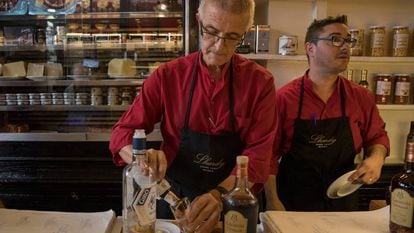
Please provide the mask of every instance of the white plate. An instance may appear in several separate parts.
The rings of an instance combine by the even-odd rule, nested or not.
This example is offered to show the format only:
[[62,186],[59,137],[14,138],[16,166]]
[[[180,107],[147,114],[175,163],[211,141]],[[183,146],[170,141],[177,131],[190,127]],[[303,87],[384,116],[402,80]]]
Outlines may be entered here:
[[26,78],[34,81],[43,81],[56,80],[60,80],[65,78],[62,76],[26,76]]
[[353,170],[346,173],[335,180],[328,188],[326,193],[329,198],[335,199],[343,197],[352,193],[362,186],[362,183],[357,183],[350,181],[348,181],[349,176],[357,170]]
[[156,222],[155,229],[156,227],[155,233],[180,233],[180,230],[178,226],[170,222],[159,220],[157,220]]

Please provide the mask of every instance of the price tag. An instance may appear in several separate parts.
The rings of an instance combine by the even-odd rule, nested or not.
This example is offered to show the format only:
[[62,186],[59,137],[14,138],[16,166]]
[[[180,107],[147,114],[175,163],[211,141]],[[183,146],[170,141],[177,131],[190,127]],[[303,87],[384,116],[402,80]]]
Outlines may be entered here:
[[83,61],[83,65],[84,67],[93,68],[99,68],[99,62],[98,60],[90,59],[84,59]]

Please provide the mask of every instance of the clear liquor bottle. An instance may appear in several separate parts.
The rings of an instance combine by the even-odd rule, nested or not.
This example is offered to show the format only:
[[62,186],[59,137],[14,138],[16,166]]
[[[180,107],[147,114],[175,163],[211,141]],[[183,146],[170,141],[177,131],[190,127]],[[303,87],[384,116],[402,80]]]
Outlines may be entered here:
[[391,183],[390,224],[389,222],[390,233],[409,232],[414,232],[414,163],[414,121],[411,121],[410,131],[407,137],[406,143],[405,166],[404,170],[396,175],[391,179]]
[[134,131],[133,140],[133,158],[132,163],[126,166],[123,171],[123,233],[155,233],[156,209],[156,195],[157,197],[156,183],[149,172],[148,167],[146,151],[146,139],[145,130],[138,129]]
[[367,71],[366,69],[362,69],[361,72],[361,78],[359,84],[361,86],[367,88],[369,88],[369,83],[367,77]]
[[229,192],[223,196],[224,231],[224,233],[231,233],[235,232],[242,233],[256,233],[258,214],[258,202],[256,198],[249,189],[248,178],[248,156],[237,156],[237,175],[235,185],[233,189]]

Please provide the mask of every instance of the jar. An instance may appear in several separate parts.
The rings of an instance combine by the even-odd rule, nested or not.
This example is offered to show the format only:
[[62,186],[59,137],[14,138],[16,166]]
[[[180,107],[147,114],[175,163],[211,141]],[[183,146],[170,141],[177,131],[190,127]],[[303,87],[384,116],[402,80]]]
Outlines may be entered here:
[[378,57],[379,56],[385,56],[385,47],[384,49],[385,43],[385,27],[383,26],[371,26],[370,29],[370,56]]
[[394,104],[409,104],[410,88],[410,76],[407,74],[395,74],[394,77],[395,83],[394,100]]
[[350,48],[350,55],[353,56],[362,56],[363,54],[364,35],[364,30],[362,29],[350,29],[349,31],[352,39],[356,39],[356,43],[354,47],[352,48]]
[[408,27],[406,26],[396,26],[394,27],[393,28],[393,39],[392,56],[400,57],[405,56],[407,56],[408,51],[409,31]]
[[279,37],[279,41],[278,52],[280,55],[296,55],[297,48],[298,46],[298,41],[297,36],[293,36],[283,35]]
[[375,78],[375,99],[377,104],[390,104],[391,102],[392,78],[391,80],[391,74],[377,74]]
[[46,30],[43,28],[38,28],[37,30],[36,28],[35,41],[38,45],[44,45],[46,41]]

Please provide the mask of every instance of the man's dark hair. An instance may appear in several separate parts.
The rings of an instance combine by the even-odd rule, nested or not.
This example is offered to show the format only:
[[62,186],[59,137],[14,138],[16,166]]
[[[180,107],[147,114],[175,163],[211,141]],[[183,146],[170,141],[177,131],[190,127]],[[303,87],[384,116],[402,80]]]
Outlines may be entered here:
[[312,40],[312,38],[316,38],[319,37],[320,33],[323,32],[323,27],[324,27],[331,24],[338,23],[347,25],[347,16],[345,15],[339,15],[341,16],[333,17],[330,16],[324,19],[318,20],[315,19],[309,27],[308,27],[305,38],[305,43],[307,42],[311,42]]

